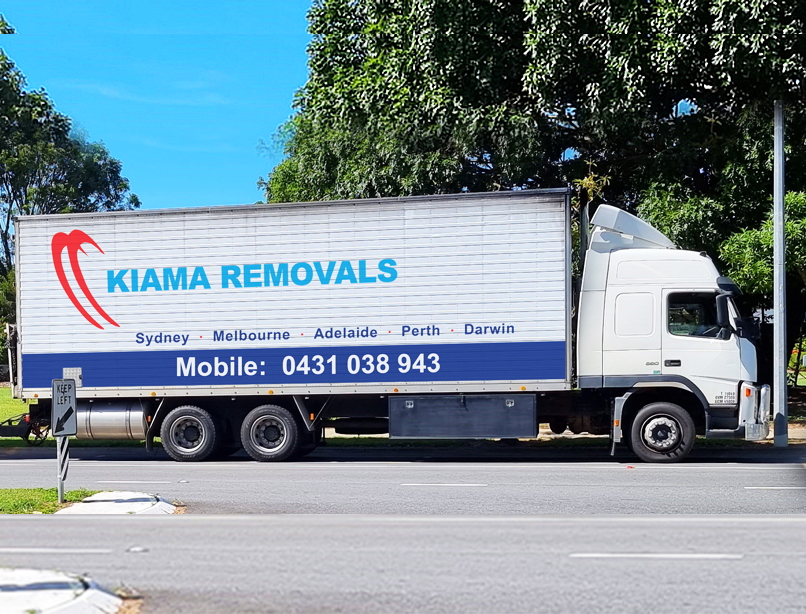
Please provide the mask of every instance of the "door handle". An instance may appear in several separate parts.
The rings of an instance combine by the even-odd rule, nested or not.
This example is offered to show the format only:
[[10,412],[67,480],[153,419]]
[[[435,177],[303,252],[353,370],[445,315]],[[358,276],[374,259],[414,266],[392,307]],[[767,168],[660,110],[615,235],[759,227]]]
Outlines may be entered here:
[[669,360],[665,360],[664,362],[664,366],[669,367],[680,367],[681,365],[681,360],[677,359],[671,359]]

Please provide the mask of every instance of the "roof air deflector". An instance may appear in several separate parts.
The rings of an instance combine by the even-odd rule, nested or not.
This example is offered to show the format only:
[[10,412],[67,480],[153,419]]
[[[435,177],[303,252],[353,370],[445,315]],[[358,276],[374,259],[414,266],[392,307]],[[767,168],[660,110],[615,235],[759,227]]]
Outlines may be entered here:
[[663,234],[644,221],[629,213],[609,205],[599,205],[591,221],[593,227],[598,227],[634,237],[661,247],[674,249],[675,245]]

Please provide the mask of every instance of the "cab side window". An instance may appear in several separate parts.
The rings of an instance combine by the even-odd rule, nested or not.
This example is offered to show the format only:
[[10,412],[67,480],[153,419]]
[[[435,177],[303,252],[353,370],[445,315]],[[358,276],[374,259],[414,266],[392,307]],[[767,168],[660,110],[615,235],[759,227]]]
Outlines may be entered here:
[[679,336],[690,336],[712,338],[717,338],[720,328],[717,322],[716,295],[712,293],[681,293],[670,294],[668,300],[668,329],[671,334]]

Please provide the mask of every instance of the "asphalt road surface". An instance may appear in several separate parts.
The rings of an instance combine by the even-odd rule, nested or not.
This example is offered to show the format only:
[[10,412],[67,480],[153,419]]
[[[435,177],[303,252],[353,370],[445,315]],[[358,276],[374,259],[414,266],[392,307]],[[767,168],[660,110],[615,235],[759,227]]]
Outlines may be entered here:
[[9,517],[0,522],[0,561],[5,565],[67,569],[84,572],[108,587],[131,586],[146,594],[143,613],[210,612],[593,612],[802,612],[804,603],[803,572],[806,567],[806,518],[774,516],[632,516],[628,517],[456,516],[272,515],[232,516],[183,516],[149,517]]
[[[431,514],[450,515],[583,514],[798,514],[806,511],[806,444],[783,449],[766,446],[704,448],[689,462],[670,465],[645,464],[631,458],[612,460],[605,445],[560,449],[487,445],[438,448],[321,448],[302,461],[276,464],[251,462],[245,456],[222,462],[176,463],[160,452],[153,456],[138,448],[73,448],[67,487],[101,490],[131,490],[151,492],[187,504],[189,513],[318,514]],[[0,449],[0,488],[55,486],[55,449]]]
[[[185,612],[605,612],[802,611],[806,602],[803,574],[806,561],[806,445],[777,449],[770,446],[703,446],[687,463],[649,466],[630,458],[610,459],[606,446],[589,445],[561,448],[487,444],[445,447],[323,448],[297,463],[259,464],[240,456],[225,462],[181,464],[136,448],[73,448],[68,487],[155,492],[187,504],[187,514],[166,517],[24,516],[0,518],[0,566],[52,568],[89,575],[108,588],[129,587],[145,595],[143,614]],[[0,488],[55,485],[55,449],[0,448]]]

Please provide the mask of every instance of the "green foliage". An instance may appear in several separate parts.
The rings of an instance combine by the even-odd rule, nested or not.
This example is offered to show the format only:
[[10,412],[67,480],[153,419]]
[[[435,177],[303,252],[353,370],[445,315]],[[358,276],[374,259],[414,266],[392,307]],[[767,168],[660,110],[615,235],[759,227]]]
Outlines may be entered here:
[[0,387],[0,422],[4,421],[21,414],[28,413],[28,405],[19,399],[13,399],[11,395],[11,389],[8,387]]
[[[316,0],[310,12],[309,80],[296,98],[297,113],[282,130],[288,157],[260,184],[269,200],[285,201],[488,190],[565,185],[587,176],[589,162],[611,181],[602,194],[604,201],[633,210],[649,188],[680,188],[692,194],[722,201],[732,190],[740,201],[762,202],[769,190],[767,172],[772,104],[757,102],[777,95],[799,100],[803,89],[806,5],[778,0],[691,0],[609,1],[533,0],[477,3],[466,0]],[[792,118],[795,151],[804,131],[802,110]],[[804,155],[799,155],[790,175],[806,178]],[[739,214],[740,226],[756,224],[764,217]],[[576,150],[579,156],[562,159],[567,150]]]
[[269,201],[326,199],[509,189],[516,187],[534,187],[557,181],[560,151],[550,138],[547,120],[530,106],[523,95],[522,80],[527,61],[524,45],[526,25],[522,4],[505,2],[476,3],[459,0],[417,0],[382,2],[371,0],[316,0],[310,12],[309,80],[296,99],[297,114],[283,130],[288,134],[287,157],[261,185]]
[[15,34],[15,29],[7,21],[4,16],[0,14],[0,34]]
[[[0,324],[11,323],[16,322],[16,294],[15,273],[13,267],[4,275],[0,274]],[[0,363],[5,363],[7,360],[7,356],[0,356]],[[4,329],[1,334],[5,336]]]
[[71,120],[58,112],[44,91],[26,91],[24,77],[5,54],[0,51],[0,242],[2,246],[0,257],[0,274],[6,276],[13,265],[12,220],[13,216],[139,208],[139,199],[129,192],[129,181],[121,176],[122,164],[110,155],[103,143],[89,143],[81,135],[71,134]]
[[692,191],[679,188],[665,188],[655,185],[644,194],[638,208],[638,212],[640,216],[671,239],[677,245],[688,249],[713,252],[723,238],[731,233],[731,219],[735,217],[722,202],[709,197],[698,195]]
[[[30,514],[34,513],[51,514],[66,506],[58,503],[58,496],[56,487],[48,489],[42,488],[16,488],[12,489],[0,489],[0,514]],[[81,488],[65,492],[65,501],[70,503],[83,501],[83,499],[99,492]]]
[[531,23],[527,45],[532,61],[526,75],[526,87],[542,107],[609,130],[614,124],[640,134],[640,124],[648,118],[669,117],[680,99],[690,100],[709,117],[740,110],[747,102],[777,98],[803,99],[806,58],[804,51],[806,4],[784,0],[557,0],[525,0],[526,11]]
[[[772,294],[773,284],[773,224],[771,210],[770,215],[760,228],[748,229],[735,234],[722,244],[720,252],[721,258],[730,266],[730,273],[734,280],[752,294],[767,295]],[[786,262],[788,271],[797,274],[806,286],[806,192],[793,193],[786,194]]]
[[[764,192],[769,192],[769,177],[756,172],[765,164],[771,146],[760,150],[743,149],[763,142],[757,129],[770,122],[773,97],[802,100],[806,69],[805,4],[775,0],[683,0],[617,1],[526,0],[526,11],[531,23],[526,44],[531,60],[524,78],[526,89],[538,108],[550,115],[567,134],[567,145],[578,151],[582,160],[592,160],[613,180],[605,195],[608,202],[631,209],[640,199],[640,194],[654,185],[682,187],[700,196],[721,198],[733,186],[743,199],[758,200],[758,182],[765,181]],[[570,163],[567,175],[580,176]]]

